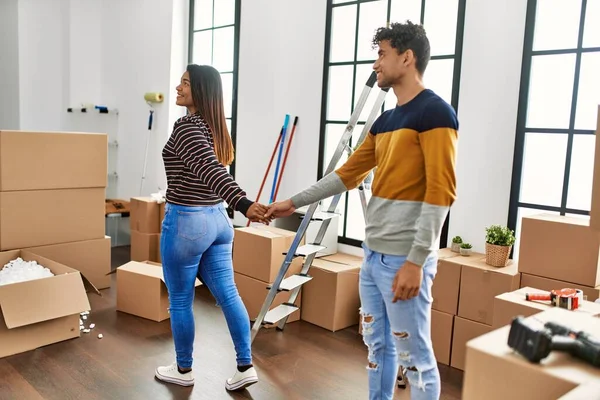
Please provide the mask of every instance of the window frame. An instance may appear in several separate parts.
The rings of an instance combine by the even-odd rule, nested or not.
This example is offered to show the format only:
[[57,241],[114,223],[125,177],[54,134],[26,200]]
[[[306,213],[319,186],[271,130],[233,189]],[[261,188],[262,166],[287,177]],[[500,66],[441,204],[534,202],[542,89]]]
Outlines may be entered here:
[[[577,47],[566,49],[542,50],[533,50],[537,9],[537,0],[528,0],[527,6],[522,63],[520,89],[519,95],[511,185],[507,226],[515,231],[515,235],[519,237],[517,230],[519,208],[535,209],[544,212],[557,212],[562,216],[569,214],[589,216],[590,212],[586,210],[567,208],[573,145],[575,135],[595,134],[595,130],[589,130],[575,129],[578,94],[579,90],[582,54],[600,52],[600,47],[583,47],[587,0],[581,0],[581,7],[579,19]],[[569,124],[568,128],[555,129],[537,128],[527,128],[527,122],[528,102],[531,79],[531,67],[535,56],[557,55],[562,54],[576,54]],[[527,133],[554,134],[567,134],[567,143],[561,202],[560,206],[550,206],[541,204],[525,203],[520,201],[520,194],[522,185],[523,167],[525,159],[525,142]],[[515,250],[513,246],[513,255]]]
[[[234,27],[233,58],[233,66],[232,71],[218,71],[221,73],[232,73],[232,86],[231,125],[230,134],[234,149],[236,152],[237,132],[238,88],[239,66],[239,53],[240,35],[241,13],[241,0],[235,0],[234,23],[230,24],[214,26],[214,5],[217,0],[213,0],[212,15],[213,22],[211,27],[195,30],[194,23],[196,0],[190,0],[189,16],[188,43],[188,63],[193,63],[194,35],[197,32],[213,31],[217,29],[228,27]],[[229,167],[229,172],[234,179],[235,173],[236,163],[235,158]]]
[[[327,0],[323,78],[318,161],[317,179],[322,179],[324,171],[326,136],[326,128],[329,123],[343,123],[347,125],[347,121],[335,121],[327,119],[328,104],[329,70],[331,66],[346,65],[353,65],[352,111],[354,107],[356,92],[356,65],[372,64],[375,60],[361,61],[356,61],[357,56],[360,14],[360,7],[358,7],[355,28],[354,61],[344,62],[330,62],[333,8],[367,3],[379,0],[356,0],[343,3],[333,4],[333,0]],[[458,112],[463,42],[465,20],[466,0],[458,0],[457,22],[454,55],[440,55],[432,56],[430,60],[454,59],[454,64],[452,85],[451,106]],[[346,211],[343,216],[343,234],[338,236],[338,242],[344,244],[357,247],[361,247],[362,240],[347,237],[348,217],[348,194],[345,193],[339,203],[343,202]],[[447,248],[450,212],[443,225],[440,238],[440,248]],[[420,23],[423,24],[427,0],[421,0],[421,6]],[[389,22],[391,11],[391,3],[399,0],[388,0],[387,18]],[[354,129],[362,129],[363,123],[358,123]],[[371,92],[369,97],[375,95]]]

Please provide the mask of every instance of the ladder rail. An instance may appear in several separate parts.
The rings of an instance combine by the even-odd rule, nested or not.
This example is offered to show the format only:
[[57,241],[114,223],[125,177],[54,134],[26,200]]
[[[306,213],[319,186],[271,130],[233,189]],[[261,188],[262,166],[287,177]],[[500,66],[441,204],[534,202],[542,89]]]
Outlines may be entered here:
[[[360,134],[357,149],[362,143],[368,134],[375,120],[388,92],[387,88],[380,92]],[[324,221],[319,229],[315,238],[315,244],[320,244],[324,237],[327,230],[328,230],[331,219]],[[307,274],[313,262],[316,255],[312,254],[306,258],[300,274]],[[343,193],[334,196],[326,212],[335,212],[335,211]],[[288,302],[294,305],[301,289],[301,285],[291,291]],[[361,196],[361,203],[364,203],[363,208],[363,212],[366,222],[366,199],[363,189],[358,192]],[[277,327],[279,330],[283,330],[289,316],[285,316],[278,324]],[[354,152],[349,146],[345,145],[345,149],[349,152],[349,156]],[[363,183],[358,186],[362,187]]]
[[[302,239],[304,236],[318,206],[319,202],[311,204],[303,218],[277,275],[269,290],[258,315],[251,328],[251,343],[255,339],[276,296],[279,292],[280,286],[287,273]],[[325,175],[333,172],[347,147],[349,141],[372,89],[377,79],[374,70],[366,82],[353,112],[343,134],[324,174]],[[360,136],[359,143],[365,138],[382,103],[388,90],[384,89],[379,95]],[[329,226],[331,219],[327,219],[322,222],[314,244],[320,245]],[[301,273],[307,274],[317,253],[307,254]],[[301,288],[300,286],[291,291],[289,301],[285,304],[294,304]],[[328,212],[334,212],[342,194],[338,194],[332,200]],[[282,330],[287,320],[287,316],[278,322],[278,328]]]

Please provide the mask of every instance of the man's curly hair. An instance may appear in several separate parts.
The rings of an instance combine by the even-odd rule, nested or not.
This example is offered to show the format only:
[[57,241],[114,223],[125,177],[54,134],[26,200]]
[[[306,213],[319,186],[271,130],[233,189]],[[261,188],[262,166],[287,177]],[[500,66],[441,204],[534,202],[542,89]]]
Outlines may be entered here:
[[405,23],[392,23],[389,28],[379,28],[374,35],[372,43],[374,48],[382,41],[388,40],[392,48],[395,48],[399,54],[411,49],[416,59],[416,67],[419,73],[423,75],[430,59],[430,44],[423,26],[407,20]]

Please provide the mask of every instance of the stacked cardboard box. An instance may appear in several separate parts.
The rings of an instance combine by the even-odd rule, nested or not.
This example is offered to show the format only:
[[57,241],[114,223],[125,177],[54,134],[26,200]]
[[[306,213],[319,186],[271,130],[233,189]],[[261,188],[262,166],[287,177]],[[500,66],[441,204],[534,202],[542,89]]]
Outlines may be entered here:
[[79,336],[79,313],[90,310],[84,284],[89,281],[99,288],[109,287],[110,281],[106,275],[110,270],[110,239],[104,235],[105,189],[107,185],[107,135],[101,134],[9,131],[0,131],[0,267],[19,257],[26,261],[36,261],[54,274],[50,277],[3,285],[0,289],[0,356],[10,355]]
[[[544,399],[585,400],[597,399],[600,393],[600,369],[572,356],[568,352],[552,351],[539,363],[530,362],[507,345],[510,326],[505,326],[468,342],[466,358],[469,368],[465,371],[462,396],[464,400]],[[568,327],[574,331],[583,331],[595,337],[600,337],[600,319],[584,312],[573,312],[554,307],[526,318],[530,324],[552,322]]]
[[461,256],[451,252],[447,249],[442,249],[439,254],[438,272],[433,284],[432,293],[433,298],[432,311],[432,338],[434,349],[438,362],[463,370],[466,344],[471,339],[491,331],[493,322],[494,298],[500,294],[518,289],[520,282],[520,276],[516,263],[511,260],[507,267],[492,267],[485,263],[485,254],[473,253],[469,256]]
[[574,217],[543,214],[524,217],[521,224],[519,255],[519,268],[522,273],[521,286],[526,286],[548,291],[555,289],[573,288],[582,290],[588,301],[594,301],[600,297],[600,244],[597,232],[590,228],[589,223],[586,219]]
[[359,274],[362,263],[362,258],[342,253],[337,253],[314,260],[308,274],[313,278],[304,285],[301,309],[301,319],[334,332],[358,324],[359,320],[360,299],[359,294]]
[[110,269],[110,238],[105,236],[105,191],[107,184],[107,157],[108,139],[106,134],[9,131],[0,131],[0,250],[28,249],[37,254],[78,270],[99,289],[110,287],[110,278],[106,276]]
[[[295,232],[264,225],[256,224],[249,227],[235,228],[233,255],[234,277],[237,288],[252,321],[256,319],[261,309],[268,292],[267,288],[275,279],[285,258],[285,254],[294,240]],[[302,267],[303,257],[295,257],[287,271],[286,277],[299,273]],[[288,302],[289,292],[282,291],[276,296],[271,309],[283,303]],[[300,319],[300,312],[296,311],[288,317],[287,322],[294,322]],[[302,299],[302,290],[295,303],[300,306]],[[300,244],[304,245],[304,239]]]
[[131,255],[130,257],[132,261],[144,261],[161,262],[160,249],[160,241],[162,222],[164,218],[165,206],[164,202],[159,204],[156,200],[150,197],[132,197],[130,203],[131,210],[130,215],[131,247]]

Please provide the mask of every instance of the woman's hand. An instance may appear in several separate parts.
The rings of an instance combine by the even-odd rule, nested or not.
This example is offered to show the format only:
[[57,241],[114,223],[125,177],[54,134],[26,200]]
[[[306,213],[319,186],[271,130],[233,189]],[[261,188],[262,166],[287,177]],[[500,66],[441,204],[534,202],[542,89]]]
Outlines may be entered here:
[[266,217],[268,209],[265,205],[255,202],[249,208],[247,212],[246,217],[252,222],[259,222],[268,225],[272,221],[273,217]]

